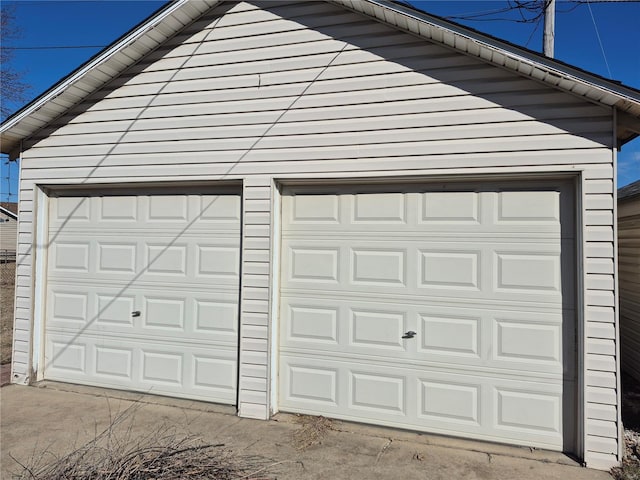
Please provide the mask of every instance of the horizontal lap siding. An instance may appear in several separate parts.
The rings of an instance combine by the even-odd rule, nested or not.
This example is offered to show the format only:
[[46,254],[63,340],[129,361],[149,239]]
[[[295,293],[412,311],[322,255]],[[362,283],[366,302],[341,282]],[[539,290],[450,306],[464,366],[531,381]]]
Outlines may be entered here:
[[14,219],[3,215],[2,221],[0,224],[0,252],[6,251],[12,253],[16,251],[17,233],[17,226],[18,222]]
[[621,350],[622,369],[640,381],[640,197],[620,200],[618,206],[618,257],[620,320]]
[[[268,413],[268,359],[271,238],[271,183],[274,176],[314,178],[424,174],[470,174],[492,170],[517,174],[532,171],[582,172],[584,180],[583,200],[585,268],[586,371],[587,462],[615,461],[617,440],[613,233],[612,111],[406,34],[329,4],[282,4],[266,2],[257,6],[245,2],[216,8],[28,142],[22,159],[21,245],[24,281],[18,288],[18,304],[30,306],[31,290],[29,272],[34,185],[40,183],[103,183],[159,180],[243,179],[244,185],[244,224],[240,385],[240,414],[265,418]],[[21,309],[16,329],[28,348],[30,309]],[[27,376],[27,355],[15,361],[14,372]]]

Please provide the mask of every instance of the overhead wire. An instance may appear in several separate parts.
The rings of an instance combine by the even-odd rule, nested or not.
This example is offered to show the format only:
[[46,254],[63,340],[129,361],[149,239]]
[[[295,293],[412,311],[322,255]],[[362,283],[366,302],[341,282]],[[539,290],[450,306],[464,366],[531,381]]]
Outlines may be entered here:
[[7,190],[2,195],[2,201],[12,201],[12,197],[17,197],[17,194],[12,193],[12,164],[13,162],[3,155],[1,160],[6,166],[6,175],[2,177],[2,180],[6,180]]
[[107,45],[82,45],[74,46],[68,45],[70,46],[30,46],[22,47],[4,46],[0,47],[0,48],[10,50],[38,50],[61,49],[77,49],[100,48],[105,48]]
[[[513,21],[519,23],[534,23],[542,16],[548,0],[508,0],[508,5],[507,7],[490,10],[485,10],[444,16],[445,19],[458,20],[481,21]],[[567,3],[572,5],[560,8],[561,3],[556,5],[556,13],[570,13],[582,5],[592,3],[640,3],[640,0],[569,0]],[[484,18],[493,15],[515,11],[517,10],[520,15],[520,20],[508,17],[490,18]],[[524,15],[524,11],[536,14],[532,17],[528,18]]]
[[529,44],[532,39],[534,35],[538,29],[541,23],[542,18],[539,18],[535,24],[533,29],[527,40],[525,44],[525,47],[528,48]]
[[609,77],[609,78],[613,78],[611,72],[603,45],[596,22],[593,12],[591,8],[590,0],[587,0],[586,3],[588,7],[594,27],[597,39],[602,53]]

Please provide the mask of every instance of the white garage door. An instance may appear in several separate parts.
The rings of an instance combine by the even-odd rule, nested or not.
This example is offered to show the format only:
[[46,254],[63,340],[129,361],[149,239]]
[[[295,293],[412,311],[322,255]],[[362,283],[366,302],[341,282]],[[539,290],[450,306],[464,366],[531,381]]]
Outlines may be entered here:
[[240,217],[240,197],[236,191],[218,191],[214,194],[171,194],[165,190],[148,194],[113,194],[97,196],[62,196],[51,199],[50,206],[46,315],[45,378],[49,379],[235,404],[237,383]]
[[280,357],[279,374],[280,408],[285,411],[313,414],[452,435],[571,451],[574,434],[575,349],[573,192],[570,184],[447,184],[388,191],[360,189],[329,194],[291,188],[283,193]]

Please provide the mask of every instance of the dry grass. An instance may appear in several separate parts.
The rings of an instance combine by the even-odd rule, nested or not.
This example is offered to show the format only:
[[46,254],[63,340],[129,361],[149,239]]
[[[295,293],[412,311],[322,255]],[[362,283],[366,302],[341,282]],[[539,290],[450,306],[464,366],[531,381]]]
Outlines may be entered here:
[[640,464],[636,463],[629,463],[623,462],[623,465],[621,467],[617,467],[611,470],[611,474],[615,480],[640,480]]
[[59,455],[46,451],[33,457],[24,464],[14,459],[23,468],[12,477],[17,480],[174,480],[202,480],[206,479],[225,480],[263,480],[274,477],[265,475],[268,470],[276,465],[262,458],[236,455],[223,444],[205,444],[199,437],[180,431],[177,427],[162,425],[142,434],[134,434],[134,418],[138,403],[112,418],[108,427],[96,434],[92,440],[67,454]]
[[624,435],[625,448],[623,460],[621,467],[612,469],[611,473],[616,480],[640,480],[640,383],[627,375],[623,375],[622,380],[623,392],[622,413],[622,417],[625,428]]
[[0,364],[11,363],[13,333],[14,313],[15,263],[1,263],[0,266],[0,357]]
[[296,422],[301,424],[301,428],[297,430],[293,433],[293,443],[296,449],[300,451],[305,450],[312,446],[321,444],[328,431],[334,430],[332,420],[326,418],[322,416],[297,415]]
[[616,480],[640,480],[640,433],[626,428],[624,433],[625,451],[621,467],[612,470],[612,474]]

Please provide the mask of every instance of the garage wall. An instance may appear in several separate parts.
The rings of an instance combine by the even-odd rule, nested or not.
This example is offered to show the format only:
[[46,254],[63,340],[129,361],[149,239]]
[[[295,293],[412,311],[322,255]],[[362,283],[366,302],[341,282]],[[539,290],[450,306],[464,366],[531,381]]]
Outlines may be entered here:
[[634,376],[640,382],[640,195],[636,194],[623,199],[619,198],[617,211],[618,225],[618,256],[620,319],[621,353],[622,371]]
[[26,144],[22,155],[18,280],[13,381],[28,383],[30,375],[34,200],[36,184],[100,183],[242,179],[245,185],[239,413],[264,419],[269,415],[268,358],[270,279],[271,200],[273,179],[408,175],[555,172],[580,172],[583,178],[582,211],[584,224],[586,352],[586,458],[591,466],[611,466],[617,459],[616,325],[614,308],[612,111],[435,45],[327,3],[305,4],[244,2],[217,7],[58,121]]

